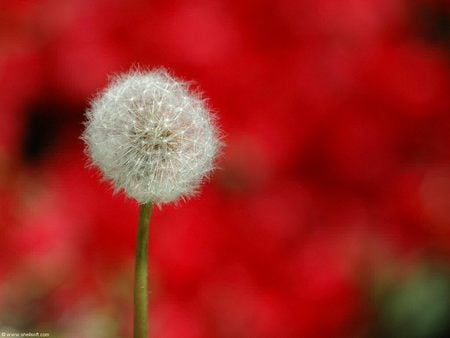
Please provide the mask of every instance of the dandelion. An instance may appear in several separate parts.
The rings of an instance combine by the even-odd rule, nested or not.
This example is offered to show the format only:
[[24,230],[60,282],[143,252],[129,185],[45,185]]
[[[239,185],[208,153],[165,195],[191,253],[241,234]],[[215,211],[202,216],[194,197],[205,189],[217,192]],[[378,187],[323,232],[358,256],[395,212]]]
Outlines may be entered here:
[[203,179],[207,177],[214,167],[214,162],[221,145],[220,139],[214,117],[199,94],[191,91],[187,84],[173,77],[164,68],[147,72],[133,71],[115,78],[108,87],[96,96],[87,112],[86,127],[82,137],[86,145],[86,152],[90,158],[92,165],[100,169],[105,179],[111,181],[116,191],[123,191],[129,196],[137,200],[140,204],[136,253],[134,303],[134,338],[148,338],[148,256],[148,231],[153,203],[165,203],[189,197],[196,193]]
[[100,168],[106,179],[112,182],[116,190],[124,190],[126,194],[141,203],[153,202],[158,203],[170,202],[183,197],[188,197],[194,194],[202,180],[208,175],[214,166],[214,160],[220,146],[220,142],[213,115],[207,108],[204,101],[198,94],[190,92],[187,85],[171,76],[163,68],[154,71],[142,73],[136,71],[118,77],[102,92],[93,100],[91,108],[87,112],[87,122],[83,138],[87,146],[86,150],[94,165]]

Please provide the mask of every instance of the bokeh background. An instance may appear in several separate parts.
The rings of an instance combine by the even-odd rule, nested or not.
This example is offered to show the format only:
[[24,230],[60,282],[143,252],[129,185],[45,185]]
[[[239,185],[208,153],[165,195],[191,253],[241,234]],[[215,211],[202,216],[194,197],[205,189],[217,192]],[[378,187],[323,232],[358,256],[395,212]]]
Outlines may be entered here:
[[176,206],[170,205],[155,210],[150,232],[151,338],[442,338],[450,336],[450,264],[450,3],[445,0],[176,0],[172,1],[56,0],[0,0],[0,332],[48,332],[53,337],[131,337],[133,259],[138,205],[99,181],[99,173],[85,168],[86,159],[80,139],[84,111],[93,95],[107,83],[109,75],[128,70],[135,64],[145,67],[166,66],[183,79],[194,80],[218,115],[227,146],[214,176],[198,197]]

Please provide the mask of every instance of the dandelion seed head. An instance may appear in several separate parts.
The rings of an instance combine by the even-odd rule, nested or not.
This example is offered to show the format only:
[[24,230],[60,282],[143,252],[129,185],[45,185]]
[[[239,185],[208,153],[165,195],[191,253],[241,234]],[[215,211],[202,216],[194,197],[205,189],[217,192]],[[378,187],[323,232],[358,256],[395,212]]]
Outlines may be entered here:
[[157,69],[147,72],[133,71],[114,78],[110,85],[96,96],[86,114],[87,118],[85,130],[82,137],[86,145],[86,152],[89,156],[93,165],[100,168],[105,178],[111,181],[116,191],[123,190],[129,196],[141,203],[151,202],[160,203],[169,202],[195,194],[201,182],[213,169],[216,156],[222,145],[214,116],[198,93],[189,90],[188,85],[172,76],[165,69]]

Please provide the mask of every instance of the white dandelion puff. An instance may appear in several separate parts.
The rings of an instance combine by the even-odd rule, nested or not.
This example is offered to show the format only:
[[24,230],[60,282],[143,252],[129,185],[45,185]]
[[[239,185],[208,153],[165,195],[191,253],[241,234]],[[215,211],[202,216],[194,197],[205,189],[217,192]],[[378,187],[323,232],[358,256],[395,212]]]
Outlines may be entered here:
[[162,203],[193,195],[202,181],[213,169],[216,156],[221,146],[220,136],[216,126],[214,116],[198,93],[190,91],[187,84],[173,77],[165,69],[157,69],[147,72],[133,71],[115,78],[109,86],[95,97],[86,113],[87,117],[86,128],[82,136],[86,144],[86,152],[90,156],[92,164],[100,168],[105,178],[112,182],[116,190],[124,190],[126,194],[142,203],[152,202]]

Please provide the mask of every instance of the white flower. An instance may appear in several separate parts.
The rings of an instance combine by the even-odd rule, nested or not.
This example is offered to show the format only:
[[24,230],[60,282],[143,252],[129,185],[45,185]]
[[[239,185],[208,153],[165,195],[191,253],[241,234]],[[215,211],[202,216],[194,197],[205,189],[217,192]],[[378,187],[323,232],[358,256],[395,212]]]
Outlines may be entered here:
[[111,180],[116,190],[122,190],[142,204],[151,201],[157,203],[168,202],[194,194],[200,183],[214,167],[214,161],[221,145],[219,134],[213,116],[198,93],[190,92],[187,84],[173,77],[164,68],[146,72],[133,71],[115,78],[110,85],[95,98],[87,112],[86,128],[82,137],[86,144],[86,152],[90,156],[92,164],[100,168],[106,179]]

